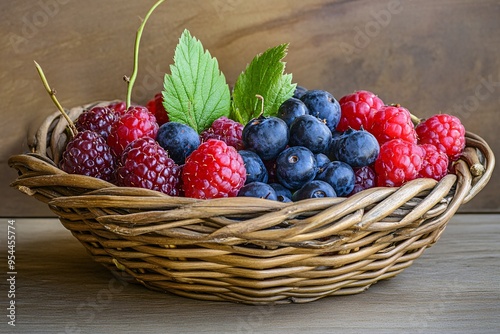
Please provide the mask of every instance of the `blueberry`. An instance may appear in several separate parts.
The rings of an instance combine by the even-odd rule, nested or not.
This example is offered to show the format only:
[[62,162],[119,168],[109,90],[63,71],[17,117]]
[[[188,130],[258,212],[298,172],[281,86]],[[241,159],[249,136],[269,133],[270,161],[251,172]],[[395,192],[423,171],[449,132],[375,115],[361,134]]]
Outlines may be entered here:
[[317,165],[317,173],[318,173],[322,172],[325,167],[330,163],[330,160],[327,155],[326,155],[322,153],[317,153],[319,154],[315,154],[315,157]]
[[269,185],[274,189],[278,198],[278,201],[285,202],[290,202],[292,197],[292,193],[290,190],[279,183],[270,183]]
[[328,152],[326,153],[331,161],[337,160],[339,159],[335,156],[338,150],[338,146],[340,141],[343,137],[344,136],[344,132],[334,131],[332,133],[332,138],[329,147]]
[[175,122],[166,122],[159,128],[156,139],[160,145],[166,150],[175,163],[181,165],[185,163],[185,159],[200,145],[200,139],[198,134],[194,129],[187,125]]
[[305,87],[297,85],[294,92],[293,97],[296,98],[300,99],[303,94],[304,96],[304,93],[308,91],[307,90]]
[[372,134],[364,130],[358,130],[348,129],[338,141],[335,146],[330,148],[330,155],[335,155],[336,159],[344,162],[348,164],[352,167],[359,167],[368,166],[375,162],[380,152],[380,147],[378,142]]
[[292,199],[288,197],[280,196],[278,196],[278,201],[280,202],[287,203],[292,202]]
[[336,197],[337,196],[332,186],[326,182],[318,180],[314,180],[307,183],[293,194],[292,200],[295,202],[301,200],[311,198]]
[[297,189],[301,187],[306,183],[314,179],[316,175],[316,161],[313,153],[307,148],[299,146],[294,146],[286,149],[280,153],[276,161],[276,175],[279,182],[284,186],[290,189]]
[[323,171],[316,176],[316,180],[324,181],[330,184],[333,188],[338,196],[342,197],[346,196],[350,194],[354,188],[355,182],[355,175],[354,171],[351,166],[343,162],[339,161],[332,161],[325,167]]
[[323,153],[327,152],[331,140],[332,134],[327,125],[315,117],[310,115],[304,115],[296,118],[292,123],[290,127],[290,133],[289,146],[304,146],[314,153]]
[[308,114],[309,112],[306,106],[302,101],[297,98],[292,97],[282,103],[278,110],[278,114],[277,115],[280,119],[284,120],[288,127],[291,124],[297,117]]
[[241,150],[237,152],[242,156],[245,166],[247,172],[247,176],[245,184],[251,183],[256,181],[266,183],[268,182],[268,173],[266,168],[263,162],[258,155],[254,152],[246,150]]
[[339,102],[334,98],[332,94],[326,91],[322,90],[309,90],[300,98],[305,104],[309,110],[309,114],[314,116],[326,122],[326,124],[331,131],[334,131],[340,120],[341,114],[341,110]]
[[262,116],[248,122],[245,126],[242,133],[242,140],[246,149],[257,153],[262,160],[271,160],[278,156],[279,153],[284,150],[288,143],[289,136],[288,127],[284,121],[277,117],[268,117]]
[[252,182],[243,186],[239,191],[237,197],[253,197],[266,199],[273,200],[277,200],[276,192],[269,184],[261,182]]

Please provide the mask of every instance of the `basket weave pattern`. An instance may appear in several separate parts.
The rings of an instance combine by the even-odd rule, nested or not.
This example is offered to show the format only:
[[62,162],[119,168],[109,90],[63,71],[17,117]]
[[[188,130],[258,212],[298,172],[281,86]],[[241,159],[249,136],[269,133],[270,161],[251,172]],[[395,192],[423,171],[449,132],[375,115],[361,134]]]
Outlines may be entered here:
[[[371,188],[348,198],[311,199],[294,203],[283,203],[253,198],[229,198],[209,200],[170,197],[159,192],[136,188],[117,187],[105,181],[85,176],[68,174],[56,167],[66,142],[66,121],[56,112],[40,128],[33,142],[33,153],[12,156],[8,164],[19,171],[19,178],[11,185],[45,203],[59,216],[61,222],[86,248],[94,260],[106,266],[114,273],[125,273],[134,281],[153,289],[202,300],[239,302],[253,304],[310,302],[326,296],[360,293],[378,281],[395,276],[413,263],[426,249],[438,240],[447,223],[461,205],[474,197],[488,182],[495,164],[493,153],[483,139],[471,133],[466,134],[466,154],[454,165],[454,172],[438,182],[431,179],[417,179],[397,188]],[[74,119],[91,104],[69,110],[70,117]]]

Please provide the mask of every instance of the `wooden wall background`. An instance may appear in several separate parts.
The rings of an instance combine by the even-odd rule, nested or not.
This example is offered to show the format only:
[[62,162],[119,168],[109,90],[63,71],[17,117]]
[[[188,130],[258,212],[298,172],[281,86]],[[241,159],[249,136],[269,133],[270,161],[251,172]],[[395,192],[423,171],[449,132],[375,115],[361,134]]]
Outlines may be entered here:
[[[133,98],[136,102],[144,103],[161,89],[163,76],[172,60],[173,50],[182,31],[187,28],[217,57],[228,82],[232,83],[254,55],[283,42],[290,42],[287,71],[293,73],[294,81],[309,88],[327,89],[338,97],[358,89],[373,90],[387,103],[398,102],[422,118],[441,111],[455,114],[461,118],[467,129],[484,137],[499,157],[500,57],[500,2],[496,0],[419,0],[348,1],[336,0],[250,0],[166,1],[152,16],[145,30],[140,57],[140,71]],[[131,72],[134,36],[141,19],[155,1],[107,0],[17,0],[0,2],[0,79],[1,190],[2,216],[52,216],[51,212],[43,205],[7,186],[17,175],[6,165],[7,157],[27,150],[27,134],[38,126],[43,118],[55,110],[38,79],[33,63],[36,59],[43,67],[62,104],[68,108],[98,100],[124,98],[126,89],[122,76]],[[463,212],[500,211],[499,187],[500,175],[498,167],[491,182],[478,197],[462,208]]]

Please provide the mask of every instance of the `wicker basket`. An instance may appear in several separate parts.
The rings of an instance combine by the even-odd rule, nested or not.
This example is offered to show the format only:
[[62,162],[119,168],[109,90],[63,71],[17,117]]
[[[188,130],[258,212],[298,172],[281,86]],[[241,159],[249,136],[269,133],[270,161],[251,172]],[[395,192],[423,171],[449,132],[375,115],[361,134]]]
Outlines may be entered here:
[[[488,182],[495,164],[493,153],[482,138],[467,132],[466,153],[454,166],[455,172],[438,182],[431,179],[417,179],[397,188],[375,188],[363,191],[349,198],[329,198],[305,200],[294,204],[251,198],[237,198],[206,200],[170,197],[159,192],[135,188],[124,188],[90,177],[68,174],[58,169],[57,164],[66,141],[66,121],[56,112],[45,121],[33,140],[33,152],[11,157],[8,164],[19,171],[19,178],[11,185],[47,204],[65,226],[85,247],[94,259],[122,277],[121,273],[151,289],[170,292],[179,295],[202,300],[239,302],[253,304],[310,302],[326,296],[354,294],[365,290],[377,281],[395,276],[411,265],[426,249],[438,240],[447,223],[461,205],[474,197]],[[74,119],[91,104],[70,110],[70,117]]]

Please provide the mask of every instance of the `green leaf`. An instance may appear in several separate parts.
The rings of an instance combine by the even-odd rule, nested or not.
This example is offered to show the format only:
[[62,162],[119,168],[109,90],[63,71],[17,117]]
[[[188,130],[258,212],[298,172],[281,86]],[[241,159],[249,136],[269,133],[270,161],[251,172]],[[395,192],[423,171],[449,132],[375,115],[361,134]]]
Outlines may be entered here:
[[218,61],[205,51],[200,41],[190,35],[189,31],[185,30],[180,38],[174,54],[174,64],[170,66],[171,74],[166,74],[164,80],[163,103],[171,121],[179,122],[189,125],[199,133],[210,126],[214,120],[222,116],[229,117],[231,104],[230,90],[223,73],[219,70]]
[[259,116],[261,112],[261,102],[256,97],[257,94],[264,97],[264,115],[269,116],[276,116],[279,107],[284,101],[293,96],[297,84],[292,84],[292,74],[284,74],[285,64],[282,60],[287,55],[288,44],[282,44],[267,50],[263,53],[256,56],[243,72],[239,76],[234,86],[232,110],[231,118],[245,124],[250,120]]

